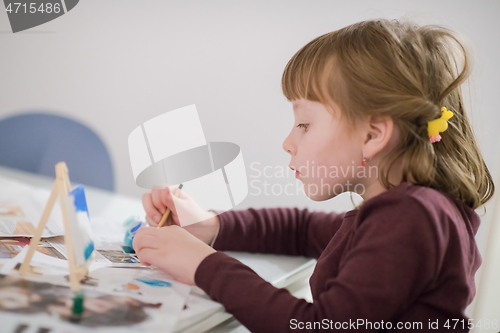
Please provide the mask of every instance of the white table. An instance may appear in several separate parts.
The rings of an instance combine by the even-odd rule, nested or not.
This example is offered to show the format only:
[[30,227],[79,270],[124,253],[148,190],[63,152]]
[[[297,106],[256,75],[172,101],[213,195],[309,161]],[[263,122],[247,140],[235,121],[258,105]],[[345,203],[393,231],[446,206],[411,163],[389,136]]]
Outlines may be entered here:
[[[237,252],[226,252],[230,255],[243,262],[272,284],[279,288],[287,288],[294,296],[311,301],[311,297],[308,280],[314,268],[315,260],[301,257],[295,257],[272,255],[266,255]],[[92,187],[86,186],[86,194],[89,213],[93,216],[115,220],[124,221],[131,216],[144,214],[140,198],[135,198]],[[219,312],[206,319],[199,322],[194,322],[186,329],[181,330],[185,332],[230,332],[234,333],[249,332],[242,325],[229,314],[225,312]],[[18,170],[0,166],[0,176],[24,183],[28,185],[50,190],[54,182],[54,178],[34,174]]]

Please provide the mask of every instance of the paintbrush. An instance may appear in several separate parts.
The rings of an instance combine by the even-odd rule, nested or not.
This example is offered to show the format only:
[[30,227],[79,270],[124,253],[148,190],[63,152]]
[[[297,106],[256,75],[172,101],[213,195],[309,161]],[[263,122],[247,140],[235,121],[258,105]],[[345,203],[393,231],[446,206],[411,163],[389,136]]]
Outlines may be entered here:
[[[163,227],[171,211],[171,210],[168,206],[162,217],[158,225],[158,229],[159,228]],[[178,188],[176,190],[173,195],[177,197],[180,193],[181,188],[182,190],[183,184],[179,184]]]

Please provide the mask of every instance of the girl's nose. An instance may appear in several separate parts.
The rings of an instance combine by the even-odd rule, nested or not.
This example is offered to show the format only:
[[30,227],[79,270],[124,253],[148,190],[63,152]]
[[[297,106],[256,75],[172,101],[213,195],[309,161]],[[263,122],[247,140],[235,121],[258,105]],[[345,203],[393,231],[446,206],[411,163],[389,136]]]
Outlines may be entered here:
[[284,141],[282,145],[283,149],[288,153],[292,155],[295,155],[295,147],[292,143],[291,136],[291,132]]

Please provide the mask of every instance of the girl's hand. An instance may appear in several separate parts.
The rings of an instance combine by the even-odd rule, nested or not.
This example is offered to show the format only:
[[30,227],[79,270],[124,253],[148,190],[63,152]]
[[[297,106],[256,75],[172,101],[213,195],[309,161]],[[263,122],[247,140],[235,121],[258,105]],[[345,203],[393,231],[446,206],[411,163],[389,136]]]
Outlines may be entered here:
[[180,226],[180,217],[182,217],[182,221],[184,225],[188,223],[197,222],[197,223],[187,225],[183,228],[205,243],[210,244],[219,230],[219,219],[213,212],[209,212],[200,207],[184,190],[180,190],[180,197],[172,196],[175,192],[176,186],[168,186],[164,188],[153,189],[150,193],[145,193],[142,198],[143,206],[146,212],[146,220],[150,226],[157,226],[161,218],[167,207],[171,209],[169,216],[166,221],[165,226],[174,225]]
[[154,265],[180,282],[190,285],[195,285],[194,279],[195,273],[200,263],[209,255],[216,251],[181,227],[174,225],[158,229],[159,228],[145,227],[139,229],[133,241],[133,247],[137,255],[141,262],[147,265]]

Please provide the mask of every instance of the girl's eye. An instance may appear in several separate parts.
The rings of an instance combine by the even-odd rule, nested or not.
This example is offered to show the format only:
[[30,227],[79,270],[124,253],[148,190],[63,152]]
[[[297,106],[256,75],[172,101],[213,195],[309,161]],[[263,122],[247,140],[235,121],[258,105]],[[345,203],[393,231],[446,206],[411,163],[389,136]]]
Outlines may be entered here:
[[307,130],[307,129],[309,125],[310,124],[305,124],[301,123],[303,124],[299,124],[296,126],[300,128],[301,127]]

